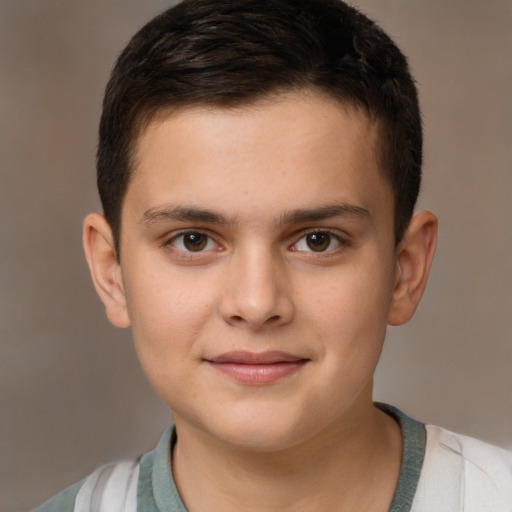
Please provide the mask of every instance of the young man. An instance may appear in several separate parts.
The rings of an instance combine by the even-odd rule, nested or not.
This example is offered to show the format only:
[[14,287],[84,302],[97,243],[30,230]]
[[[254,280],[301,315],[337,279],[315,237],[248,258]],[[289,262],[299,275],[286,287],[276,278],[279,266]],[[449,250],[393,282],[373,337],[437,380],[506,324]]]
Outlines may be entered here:
[[501,449],[412,420],[393,407],[372,403],[372,379],[388,326],[404,324],[412,317],[424,290],[435,247],[437,219],[429,212],[412,214],[420,185],[422,141],[417,94],[404,57],[387,36],[367,18],[338,0],[241,0],[235,1],[187,0],[148,23],[132,40],[117,62],[105,96],[98,153],[98,183],[105,215],[89,214],[84,223],[84,247],[94,283],[113,325],[132,328],[137,352],[148,379],[173,413],[174,426],[165,433],[156,450],[135,461],[104,467],[43,505],[39,510],[214,511],[504,511],[512,509],[512,456]]

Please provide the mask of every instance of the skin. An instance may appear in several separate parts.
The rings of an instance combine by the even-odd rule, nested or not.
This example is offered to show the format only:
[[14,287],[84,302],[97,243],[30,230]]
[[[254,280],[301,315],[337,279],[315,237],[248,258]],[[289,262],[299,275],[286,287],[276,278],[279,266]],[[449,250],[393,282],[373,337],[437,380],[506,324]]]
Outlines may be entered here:
[[[93,279],[111,322],[118,327],[131,326],[139,359],[153,387],[172,410],[179,438],[173,457],[173,468],[180,493],[190,511],[207,510],[388,510],[397,481],[401,454],[401,436],[396,422],[372,406],[372,381],[388,324],[398,325],[410,319],[421,297],[434,252],[437,219],[428,211],[415,215],[401,245],[394,247],[393,193],[377,162],[378,125],[360,112],[312,91],[299,91],[237,109],[198,108],[182,110],[152,122],[138,140],[134,172],[123,203],[120,262],[116,257],[110,228],[101,214],[92,214],[85,219],[84,244]],[[264,365],[249,365],[249,378],[223,371],[222,357],[235,351],[254,357],[279,350],[294,360],[283,364],[286,371],[269,380]]]

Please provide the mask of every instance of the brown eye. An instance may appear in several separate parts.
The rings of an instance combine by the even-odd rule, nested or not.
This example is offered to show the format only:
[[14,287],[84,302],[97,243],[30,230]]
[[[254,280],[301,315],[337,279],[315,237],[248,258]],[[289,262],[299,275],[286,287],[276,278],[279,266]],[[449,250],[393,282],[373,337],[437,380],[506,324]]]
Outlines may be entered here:
[[222,251],[222,246],[216,242],[214,238],[203,232],[190,230],[191,231],[181,232],[163,244],[163,245],[175,255],[190,258],[197,254],[198,259],[204,255]]
[[298,251],[306,253],[329,253],[349,244],[338,235],[329,231],[320,230],[318,231],[312,231],[303,235],[298,241],[289,248],[293,251]]
[[306,236],[306,243],[309,248],[313,251],[317,252],[321,252],[327,250],[331,243],[331,235],[327,233],[318,232],[316,233],[311,233]]
[[183,235],[183,246],[189,251],[194,252],[198,252],[203,250],[207,246],[209,238],[205,235],[200,233],[189,233]]

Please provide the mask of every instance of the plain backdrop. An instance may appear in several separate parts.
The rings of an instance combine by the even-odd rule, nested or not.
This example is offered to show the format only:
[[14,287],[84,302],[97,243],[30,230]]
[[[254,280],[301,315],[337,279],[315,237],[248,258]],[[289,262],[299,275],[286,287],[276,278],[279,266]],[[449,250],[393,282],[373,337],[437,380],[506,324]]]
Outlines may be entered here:
[[[86,213],[99,208],[95,187],[94,155],[102,92],[114,59],[136,29],[171,3],[161,0],[0,0],[0,244],[0,511],[16,512],[30,509],[108,460],[137,455],[153,447],[169,420],[169,414],[144,379],[132,348],[130,333],[111,328],[90,283],[81,248],[81,220]],[[426,137],[424,185],[419,207],[435,210],[440,219],[439,247],[427,293],[415,318],[404,328],[390,329],[376,380],[376,399],[396,404],[415,417],[512,448],[512,298],[512,171],[512,39],[512,2],[508,0],[361,0],[355,3],[394,37],[409,59],[420,90]]]

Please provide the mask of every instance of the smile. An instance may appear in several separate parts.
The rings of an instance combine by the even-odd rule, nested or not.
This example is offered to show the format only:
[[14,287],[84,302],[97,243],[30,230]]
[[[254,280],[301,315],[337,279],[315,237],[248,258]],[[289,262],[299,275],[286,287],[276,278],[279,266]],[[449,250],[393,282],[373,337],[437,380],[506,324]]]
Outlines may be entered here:
[[221,372],[234,380],[247,385],[264,385],[273,383],[292,375],[298,371],[310,360],[306,358],[301,358],[291,354],[275,351],[261,353],[241,352],[231,352],[222,354],[212,359],[206,360],[213,368]]

